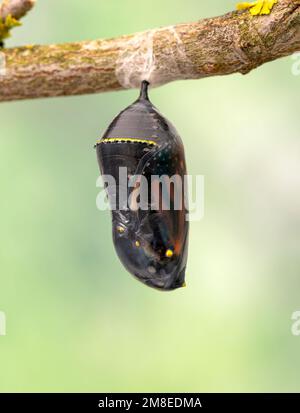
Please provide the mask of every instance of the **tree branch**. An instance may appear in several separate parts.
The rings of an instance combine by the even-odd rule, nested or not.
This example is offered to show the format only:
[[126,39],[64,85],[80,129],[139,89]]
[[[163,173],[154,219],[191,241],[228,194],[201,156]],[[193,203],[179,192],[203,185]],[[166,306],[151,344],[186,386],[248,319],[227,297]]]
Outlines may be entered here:
[[17,19],[19,19],[22,17],[34,6],[35,0],[3,0],[1,5],[0,6],[0,18],[4,20],[9,15]]
[[27,46],[18,48],[4,49],[2,55],[2,69],[0,68],[0,101],[55,96],[82,94],[118,90],[123,88],[138,87],[142,80],[147,80],[154,86],[180,79],[192,79],[236,73],[244,74],[265,63],[290,54],[300,49],[300,0],[280,0],[269,16],[251,16],[248,11],[236,11],[222,16],[188,24],[182,24],[113,39],[44,46]]

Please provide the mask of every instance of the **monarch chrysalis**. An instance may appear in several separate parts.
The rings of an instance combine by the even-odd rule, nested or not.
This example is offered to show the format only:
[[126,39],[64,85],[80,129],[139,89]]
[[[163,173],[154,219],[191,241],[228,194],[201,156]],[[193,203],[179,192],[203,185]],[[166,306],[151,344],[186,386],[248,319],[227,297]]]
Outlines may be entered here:
[[[118,255],[125,268],[139,280],[148,286],[162,290],[171,290],[185,286],[185,272],[187,260],[188,240],[188,223],[186,219],[187,210],[185,204],[185,182],[186,168],[183,144],[175,129],[159,112],[148,99],[148,82],[143,80],[139,98],[116,117],[106,131],[103,137],[96,144],[97,157],[102,175],[113,177],[116,183],[115,189],[106,188],[111,207],[116,206],[112,210],[113,241]],[[141,198],[141,176],[149,191],[144,208],[137,208],[137,200]],[[162,188],[165,178],[169,178],[168,192],[169,200],[165,208],[165,194]],[[126,185],[126,199],[120,195]],[[120,174],[121,170],[126,172],[125,181]],[[157,208],[152,208],[155,203]]]

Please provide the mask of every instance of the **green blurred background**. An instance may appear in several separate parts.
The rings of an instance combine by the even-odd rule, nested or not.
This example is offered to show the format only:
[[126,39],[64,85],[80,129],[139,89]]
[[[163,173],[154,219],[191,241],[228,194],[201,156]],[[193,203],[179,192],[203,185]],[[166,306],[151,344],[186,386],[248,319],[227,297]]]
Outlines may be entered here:
[[[185,143],[189,174],[205,174],[205,219],[191,224],[187,287],[171,293],[161,293],[143,286],[126,273],[114,253],[109,213],[97,211],[96,204],[98,168],[93,144],[115,115],[134,100],[138,92],[132,91],[1,104],[0,175],[1,198],[0,207],[0,310],[5,311],[7,319],[7,335],[0,338],[0,391],[114,392],[173,391],[298,391],[300,386],[300,338],[291,334],[291,313],[300,308],[300,204],[299,77],[291,74],[293,60],[289,57],[261,67],[246,76],[238,75],[194,81],[175,82],[151,91],[152,102],[175,124]],[[40,0],[8,42],[8,46],[36,43],[45,44],[115,36],[226,13],[235,7],[235,1],[163,0],[88,0]]]

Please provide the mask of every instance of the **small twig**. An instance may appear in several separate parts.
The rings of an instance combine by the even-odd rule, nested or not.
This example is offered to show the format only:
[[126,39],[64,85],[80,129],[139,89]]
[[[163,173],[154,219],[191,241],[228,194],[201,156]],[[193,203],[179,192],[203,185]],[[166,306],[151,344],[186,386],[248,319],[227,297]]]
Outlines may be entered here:
[[[3,0],[0,6],[0,48],[4,48],[4,39],[10,37],[10,33],[12,28],[22,25],[18,20],[25,15],[33,6],[36,0]],[[3,61],[3,58],[1,54],[1,61]]]
[[9,15],[10,15],[16,19],[20,19],[22,17],[34,6],[35,0],[3,0],[1,5],[0,6],[0,16],[3,20]]
[[0,67],[0,101],[56,96],[61,96],[119,90],[123,88],[138,87],[142,80],[148,80],[152,86],[159,85],[178,79],[192,79],[236,73],[244,74],[267,62],[289,55],[300,49],[300,0],[279,0],[269,16],[253,16],[247,11],[236,11],[220,17],[205,19],[195,23],[182,24],[109,40],[98,40],[58,45],[40,46],[29,46],[2,50],[2,72]]

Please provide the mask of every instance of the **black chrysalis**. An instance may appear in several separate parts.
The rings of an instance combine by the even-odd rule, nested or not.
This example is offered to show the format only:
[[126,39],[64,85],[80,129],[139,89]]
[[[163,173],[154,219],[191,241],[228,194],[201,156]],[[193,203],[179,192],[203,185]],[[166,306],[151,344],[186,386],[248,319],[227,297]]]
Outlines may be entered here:
[[[116,183],[115,188],[106,187],[112,210],[113,239],[116,251],[125,268],[139,280],[150,287],[162,290],[171,290],[185,286],[185,272],[187,260],[188,240],[188,223],[186,219],[187,210],[185,204],[185,182],[186,168],[183,144],[175,129],[159,112],[148,99],[148,82],[144,81],[141,86],[141,91],[138,100],[120,113],[113,121],[106,131],[104,135],[96,144],[97,157],[102,175],[112,176]],[[143,208],[137,206],[142,196],[141,188],[145,181],[148,192]],[[125,179],[120,175],[120,171],[126,171]],[[123,194],[124,190],[128,191],[124,201]],[[169,185],[164,186],[165,180]],[[165,189],[168,188],[167,195]]]

